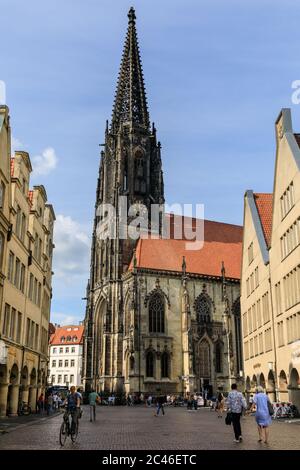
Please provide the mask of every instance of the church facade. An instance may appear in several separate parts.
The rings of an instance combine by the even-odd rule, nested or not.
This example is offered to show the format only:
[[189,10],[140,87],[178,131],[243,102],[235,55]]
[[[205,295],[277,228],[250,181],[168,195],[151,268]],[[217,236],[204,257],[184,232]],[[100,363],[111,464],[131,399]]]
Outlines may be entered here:
[[[233,381],[243,386],[240,322],[240,273],[242,246],[242,227],[204,220],[204,243],[200,250],[191,249],[184,236],[175,237],[175,228],[183,222],[182,217],[164,213],[164,188],[160,144],[157,140],[155,125],[150,123],[136,30],[135,13],[131,7],[128,15],[129,21],[119,76],[111,123],[106,126],[104,149],[102,153],[96,195],[95,215],[91,254],[91,269],[86,298],[83,380],[86,390],[94,389],[112,393],[170,393],[183,394],[207,391],[210,395],[220,390],[227,391]],[[126,210],[130,210],[127,224],[140,214],[142,206],[150,215],[153,205],[163,208],[154,227],[149,215],[146,231],[156,232],[154,236],[141,236],[137,240],[123,236],[119,210],[122,197],[126,202]],[[115,207],[116,236],[110,237],[111,227],[107,206]],[[166,221],[171,229],[168,238],[162,236],[162,227]],[[187,222],[193,227],[196,223],[194,218]]]

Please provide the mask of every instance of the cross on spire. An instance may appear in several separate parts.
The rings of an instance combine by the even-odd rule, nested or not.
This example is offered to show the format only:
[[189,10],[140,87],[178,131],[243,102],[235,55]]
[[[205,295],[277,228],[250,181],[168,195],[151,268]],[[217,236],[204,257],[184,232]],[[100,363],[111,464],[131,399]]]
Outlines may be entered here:
[[128,26],[122,58],[112,114],[112,129],[117,131],[122,123],[129,123],[138,125],[148,129],[149,127],[149,117],[142,68],[139,49],[135,22],[136,18],[134,7],[131,7],[128,13]]

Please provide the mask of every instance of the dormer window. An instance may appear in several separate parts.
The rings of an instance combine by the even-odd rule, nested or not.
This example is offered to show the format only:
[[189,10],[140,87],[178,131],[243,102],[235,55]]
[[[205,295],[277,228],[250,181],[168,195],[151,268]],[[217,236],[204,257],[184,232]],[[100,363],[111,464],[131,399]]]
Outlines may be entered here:
[[65,338],[63,335],[60,339],[61,343],[64,343],[65,342]]

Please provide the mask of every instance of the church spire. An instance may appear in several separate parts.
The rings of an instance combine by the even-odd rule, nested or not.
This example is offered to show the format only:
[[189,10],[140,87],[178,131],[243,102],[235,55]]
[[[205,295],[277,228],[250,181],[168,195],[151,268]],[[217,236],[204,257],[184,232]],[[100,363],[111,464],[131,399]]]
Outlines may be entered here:
[[128,14],[128,28],[123,53],[114,103],[112,117],[112,130],[118,131],[120,124],[127,122],[149,129],[149,118],[142,68],[140,56],[135,21],[136,19],[134,7],[131,7]]

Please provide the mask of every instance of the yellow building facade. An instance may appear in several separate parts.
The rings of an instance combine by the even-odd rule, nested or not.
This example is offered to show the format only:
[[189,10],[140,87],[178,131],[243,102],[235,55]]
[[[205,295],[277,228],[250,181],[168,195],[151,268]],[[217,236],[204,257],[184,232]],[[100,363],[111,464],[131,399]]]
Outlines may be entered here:
[[247,392],[254,392],[256,385],[262,385],[268,392],[273,401],[291,401],[300,409],[300,237],[300,135],[293,132],[290,109],[283,109],[280,113],[275,125],[277,146],[273,193],[269,194],[246,191],[244,203],[244,227],[241,292],[241,306],[243,335],[244,367]]
[[35,186],[29,189],[32,168],[28,152],[17,151],[11,158],[10,145],[10,134],[8,109],[5,105],[0,110],[2,116],[0,138],[1,184],[4,188],[2,206],[0,212],[1,265],[0,274],[1,281],[0,340],[0,416],[17,415],[20,404],[24,402],[35,410],[37,397],[43,390],[46,384],[47,373],[48,335],[51,295],[53,236],[53,227],[55,219],[53,208],[47,201],[47,195],[44,186]]

